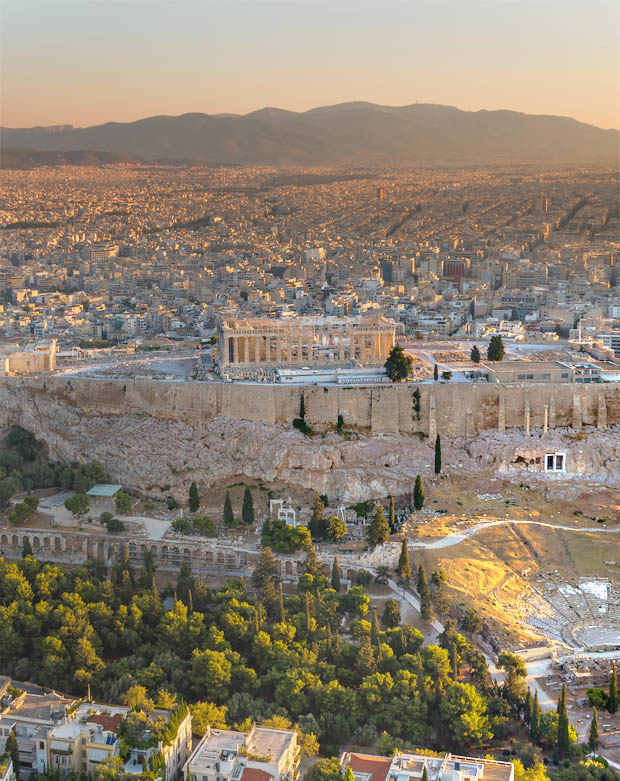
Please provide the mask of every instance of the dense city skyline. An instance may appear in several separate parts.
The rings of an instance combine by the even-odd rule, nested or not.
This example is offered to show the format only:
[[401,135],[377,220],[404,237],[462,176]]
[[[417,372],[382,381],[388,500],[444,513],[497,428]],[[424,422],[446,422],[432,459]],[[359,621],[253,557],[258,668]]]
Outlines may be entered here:
[[126,3],[9,1],[4,4],[2,59],[2,124],[9,127],[63,124],[86,126],[108,121],[130,121],[158,114],[176,115],[191,112],[243,114],[269,105],[293,111],[353,100],[366,100],[386,105],[406,105],[417,101],[456,106],[464,110],[507,109],[536,114],[565,115],[603,128],[618,127],[618,9],[608,0],[588,4],[548,2],[544,4],[443,0],[437,3],[388,1],[378,14],[375,4],[341,2],[218,2],[146,3],[141,0]]

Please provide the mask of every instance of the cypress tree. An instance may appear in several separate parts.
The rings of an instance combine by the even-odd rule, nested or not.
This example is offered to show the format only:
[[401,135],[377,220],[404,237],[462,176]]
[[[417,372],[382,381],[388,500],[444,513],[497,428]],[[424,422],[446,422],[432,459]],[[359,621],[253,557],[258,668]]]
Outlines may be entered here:
[[235,522],[230,496],[229,491],[226,491],[223,514],[223,518],[224,524],[227,528],[232,528],[235,526]]
[[29,556],[33,555],[33,551],[28,537],[24,537],[23,543],[22,556],[22,560]]
[[481,355],[479,350],[477,346],[475,345],[474,345],[471,350],[470,357],[471,361],[475,363],[479,363],[481,359]]
[[255,518],[252,492],[249,486],[246,486],[244,492],[242,511],[242,519],[244,524],[248,526],[253,525]]
[[379,646],[380,634],[380,628],[379,621],[377,613],[376,608],[373,608],[371,619],[371,641],[374,646]]
[[537,742],[540,737],[540,729],[541,709],[538,700],[538,693],[536,690],[532,701],[530,721],[530,737],[533,742]]
[[395,517],[394,498],[390,493],[389,498],[389,506],[388,521],[390,528],[391,533],[395,533]]
[[279,619],[280,623],[286,623],[286,617],[284,604],[283,591],[282,583],[280,581],[279,588]]
[[435,474],[440,474],[442,466],[441,447],[440,435],[437,433],[435,444],[435,461],[434,468]]
[[557,705],[558,721],[557,750],[561,757],[568,754],[570,746],[569,731],[569,724],[567,711],[566,692],[566,685],[563,684],[560,698]]
[[200,505],[200,500],[196,484],[195,482],[192,482],[189,491],[189,499],[188,504],[190,512],[195,513],[198,509]]
[[438,366],[437,362],[436,364],[435,362],[434,369],[434,380],[437,381],[439,377]]
[[11,730],[5,744],[5,750],[11,758],[13,766],[13,770],[17,779],[19,777],[19,772],[20,768],[19,761],[19,752],[17,740],[14,730]]
[[588,742],[591,752],[596,752],[599,743],[598,720],[598,712],[596,707],[593,707],[593,714],[589,734],[589,738]]
[[420,597],[420,608],[421,616],[425,621],[430,622],[433,617],[433,612],[430,593],[427,582],[424,568],[422,564],[420,564],[418,569],[417,582],[417,590]]
[[458,649],[456,643],[452,643],[451,648],[451,663],[453,678],[456,683],[458,681],[459,669],[458,653]]
[[326,528],[326,520],[324,514],[324,505],[319,495],[315,493],[313,512],[309,525],[309,530],[313,539],[320,539],[325,536]]
[[403,579],[409,580],[411,576],[411,571],[408,553],[408,547],[407,538],[405,537],[402,542],[402,546],[397,568],[396,573]]
[[528,724],[530,723],[532,711],[532,699],[530,689],[528,686],[525,697],[523,709],[523,714],[525,723]]
[[389,526],[385,517],[384,511],[381,505],[378,505],[369,529],[369,542],[373,547],[383,543],[389,541],[390,533]]
[[424,502],[424,493],[422,481],[421,476],[417,475],[415,483],[414,492],[414,509],[419,510],[423,508]]
[[306,593],[305,600],[305,618],[306,632],[311,633],[313,629],[312,616],[312,601],[313,597],[310,593]]
[[331,579],[331,583],[332,587],[336,592],[340,592],[341,586],[341,573],[337,558],[335,555],[333,562]]
[[612,661],[611,666],[611,673],[608,702],[608,711],[613,714],[617,713],[618,707],[618,699],[617,678],[615,662]]
[[299,416],[303,421],[305,418],[305,400],[303,392],[300,399],[300,405]]
[[423,770],[422,779],[422,781],[428,781],[428,775],[426,765],[425,763]]

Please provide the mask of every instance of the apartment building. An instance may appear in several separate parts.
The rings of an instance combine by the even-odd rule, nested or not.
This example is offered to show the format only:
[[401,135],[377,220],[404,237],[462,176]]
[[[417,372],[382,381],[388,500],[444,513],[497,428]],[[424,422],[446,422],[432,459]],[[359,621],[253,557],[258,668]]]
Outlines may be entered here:
[[514,781],[514,767],[512,763],[471,757],[454,756],[449,753],[437,756],[428,756],[420,754],[396,753],[393,758],[353,753],[344,753],[341,758],[341,767],[343,771],[350,766],[356,781],[419,781],[423,778],[425,770],[428,781]]
[[298,777],[300,752],[295,731],[262,728],[254,725],[248,733],[226,730],[208,729],[206,733],[183,768],[184,778],[188,781],[295,781]]

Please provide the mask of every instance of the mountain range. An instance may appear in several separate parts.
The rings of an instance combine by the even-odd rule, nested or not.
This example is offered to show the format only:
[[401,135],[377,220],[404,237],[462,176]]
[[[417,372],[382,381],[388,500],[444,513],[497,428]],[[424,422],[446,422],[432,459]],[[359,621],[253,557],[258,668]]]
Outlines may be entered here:
[[[362,102],[353,102],[318,108],[299,113],[273,108],[265,108],[245,115],[192,113],[179,116],[155,116],[127,123],[112,122],[85,128],[66,125],[1,130],[2,157],[8,154],[10,165],[2,162],[2,167],[27,167],[44,164],[70,164],[71,159],[78,159],[77,164],[97,164],[97,154],[154,160],[168,159],[217,164],[336,165],[517,163],[613,163],[618,161],[620,134],[618,130],[605,130],[566,117],[528,114],[504,110],[467,112],[448,106],[426,104],[392,107]],[[71,153],[68,159],[50,157],[51,163],[39,163],[33,150]],[[79,159],[78,152],[96,153],[94,157]],[[101,162],[114,162],[113,158],[100,158]]]

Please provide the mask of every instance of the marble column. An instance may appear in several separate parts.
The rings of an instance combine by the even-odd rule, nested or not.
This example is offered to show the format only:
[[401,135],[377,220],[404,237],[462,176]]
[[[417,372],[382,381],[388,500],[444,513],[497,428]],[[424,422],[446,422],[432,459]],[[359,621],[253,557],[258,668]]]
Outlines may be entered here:
[[529,398],[526,398],[525,403],[525,419],[524,423],[525,427],[525,432],[528,436],[530,433],[530,424],[531,416],[530,403]]
[[255,363],[260,363],[261,357],[261,337],[257,336],[256,336],[254,342],[255,340],[255,353],[254,355],[255,359]]
[[267,363],[271,362],[271,336],[267,334],[266,338],[265,345],[265,362]]
[[339,360],[342,362],[346,361],[345,360],[345,344],[344,337],[342,334],[339,338]]
[[555,398],[551,395],[549,402],[549,428],[554,429],[556,424],[555,403]]
[[548,405],[545,405],[544,410],[544,425],[543,430],[545,434],[548,432],[549,418],[549,409]]
[[239,337],[233,337],[233,363],[238,365],[239,361]]
[[247,336],[244,339],[244,353],[245,351],[244,357],[244,361],[246,364],[250,362],[250,338],[251,337]]
[[282,361],[282,351],[281,349],[282,345],[282,341],[280,336],[279,335],[276,339],[276,361],[279,365]]

